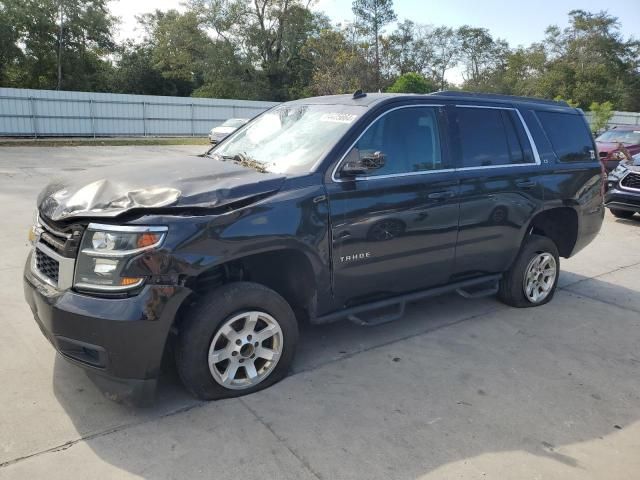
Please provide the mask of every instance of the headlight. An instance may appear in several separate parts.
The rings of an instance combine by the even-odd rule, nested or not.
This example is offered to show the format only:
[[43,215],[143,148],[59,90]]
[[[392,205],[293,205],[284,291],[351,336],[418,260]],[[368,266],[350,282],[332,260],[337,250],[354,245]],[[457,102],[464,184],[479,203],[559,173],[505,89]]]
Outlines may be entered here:
[[123,276],[122,273],[128,261],[134,256],[143,251],[159,247],[162,243],[166,235],[167,227],[145,226],[118,226],[95,224],[91,223],[87,228],[82,240],[75,271],[74,285],[82,289],[102,291],[121,291],[134,288],[144,283],[144,278]]

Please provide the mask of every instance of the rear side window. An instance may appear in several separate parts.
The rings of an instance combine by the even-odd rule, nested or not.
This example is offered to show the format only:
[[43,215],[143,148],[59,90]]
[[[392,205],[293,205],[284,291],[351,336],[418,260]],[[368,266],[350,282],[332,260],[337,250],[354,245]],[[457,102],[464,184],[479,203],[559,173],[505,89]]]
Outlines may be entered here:
[[578,115],[550,112],[537,111],[536,114],[539,119],[546,134],[549,139],[558,158],[562,162],[573,162],[590,161],[595,160],[595,153],[590,133],[582,117]]
[[472,167],[495,166],[529,163],[533,162],[533,157],[529,146],[524,143],[522,124],[511,110],[501,109],[458,107],[456,110],[460,137],[460,144],[462,152],[463,167]]

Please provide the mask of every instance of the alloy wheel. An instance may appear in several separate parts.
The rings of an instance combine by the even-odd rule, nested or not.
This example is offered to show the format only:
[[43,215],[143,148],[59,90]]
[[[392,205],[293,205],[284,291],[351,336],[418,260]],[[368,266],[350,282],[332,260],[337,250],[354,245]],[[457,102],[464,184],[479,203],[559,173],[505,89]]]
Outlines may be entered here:
[[555,284],[557,273],[557,264],[553,255],[546,252],[538,254],[531,259],[525,271],[523,287],[525,295],[531,303],[538,303],[543,301],[552,291]]
[[248,311],[234,316],[225,321],[216,333],[210,345],[208,356],[209,369],[215,381],[226,388],[239,390],[253,387],[263,381],[275,368],[282,353],[283,343],[283,333],[277,321],[270,315],[265,312],[257,311]]

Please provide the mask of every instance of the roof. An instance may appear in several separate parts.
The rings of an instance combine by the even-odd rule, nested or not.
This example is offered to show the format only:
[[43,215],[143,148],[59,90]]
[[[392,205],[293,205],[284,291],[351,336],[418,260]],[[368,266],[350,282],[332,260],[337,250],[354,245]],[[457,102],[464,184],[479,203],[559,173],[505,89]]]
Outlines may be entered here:
[[405,99],[426,98],[437,101],[438,100],[450,102],[457,100],[515,104],[535,104],[541,106],[547,106],[573,109],[566,102],[527,97],[469,92],[457,91],[441,91],[427,94],[383,93],[368,93],[365,95],[355,95],[351,94],[322,96],[306,98],[297,100],[290,103],[309,104],[330,104],[366,106],[367,107],[393,100],[407,98]]

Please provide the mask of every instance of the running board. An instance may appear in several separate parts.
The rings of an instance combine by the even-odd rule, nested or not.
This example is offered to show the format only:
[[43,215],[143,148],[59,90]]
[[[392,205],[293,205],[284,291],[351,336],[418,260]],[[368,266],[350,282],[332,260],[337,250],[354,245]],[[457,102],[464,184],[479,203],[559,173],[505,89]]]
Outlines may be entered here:
[[478,288],[474,288],[470,287],[456,289],[456,293],[465,298],[470,299],[480,298],[494,295],[498,293],[499,289],[499,279],[487,282],[486,281],[487,285],[477,285]]
[[[411,302],[452,292],[457,292],[464,296],[471,295],[466,298],[473,298],[481,292],[483,297],[497,292],[498,281],[502,278],[501,273],[458,282],[443,286],[421,291],[393,297],[387,299],[348,308],[315,318],[311,322],[315,324],[325,324],[340,320],[347,319],[361,326],[375,326],[394,321],[400,318],[404,315],[406,304]],[[492,283],[492,287],[469,292],[471,288],[480,286]],[[397,311],[388,312],[389,308],[395,308]]]

